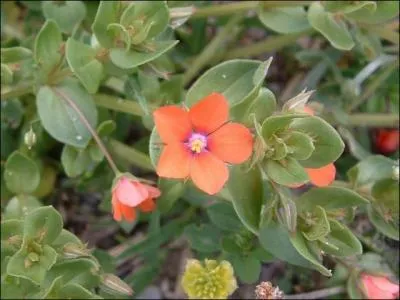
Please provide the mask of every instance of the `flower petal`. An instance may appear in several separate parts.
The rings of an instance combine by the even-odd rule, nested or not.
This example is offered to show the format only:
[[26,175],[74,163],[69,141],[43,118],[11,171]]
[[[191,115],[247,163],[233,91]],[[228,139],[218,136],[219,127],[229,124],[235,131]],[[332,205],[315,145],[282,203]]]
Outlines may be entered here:
[[149,197],[148,192],[141,183],[125,178],[121,178],[118,183],[115,189],[116,196],[118,201],[127,206],[134,207],[138,205],[143,201]]
[[156,198],[160,196],[161,195],[161,191],[157,188],[149,185],[144,185],[148,192],[149,196],[149,198]]
[[120,204],[122,212],[122,214],[125,220],[129,222],[133,222],[135,220],[136,216],[135,208],[125,205],[121,203]]
[[309,106],[305,106],[303,109],[304,112],[310,115],[314,116],[315,114],[314,110],[310,107]]
[[194,156],[191,162],[190,171],[190,176],[194,183],[198,188],[211,195],[215,194],[220,191],[227,180],[229,175],[227,165],[226,167],[225,163],[216,157],[210,152],[204,152]]
[[189,166],[191,158],[191,154],[190,152],[183,143],[170,143],[172,144],[165,145],[158,162],[157,169],[157,174],[161,177],[182,179],[189,176]]
[[315,169],[307,169],[306,167],[306,170],[310,179],[311,183],[315,185],[315,186],[322,187],[330,185],[335,179],[336,171],[336,169],[333,163],[332,163],[323,167]]
[[[399,292],[399,286],[390,282],[384,277],[379,277],[367,275],[363,275],[361,278],[365,288],[368,299],[396,299]],[[388,281],[390,285],[388,287]]]
[[146,212],[150,212],[154,210],[156,206],[152,198],[149,198],[143,202],[138,206],[141,211]]
[[122,217],[122,213],[121,209],[120,204],[117,199],[115,194],[113,191],[112,196],[112,204],[113,216],[114,220],[119,221],[121,221]]
[[245,161],[251,156],[253,145],[253,139],[249,129],[241,124],[235,123],[229,123],[224,125],[213,133],[208,136],[207,142],[207,146],[210,152],[211,152],[218,158],[226,162],[231,163],[239,164]]
[[229,114],[229,106],[227,101],[223,95],[216,93],[212,93],[198,102],[193,106],[190,109],[189,113],[191,122],[195,130],[200,133],[207,134],[211,133],[218,128],[224,123],[228,120]]
[[179,142],[185,141],[188,137],[191,132],[192,128],[190,121],[188,112],[182,108],[174,105],[169,105],[171,106],[166,106],[156,109],[153,113],[155,125],[158,133],[161,139],[164,143]]

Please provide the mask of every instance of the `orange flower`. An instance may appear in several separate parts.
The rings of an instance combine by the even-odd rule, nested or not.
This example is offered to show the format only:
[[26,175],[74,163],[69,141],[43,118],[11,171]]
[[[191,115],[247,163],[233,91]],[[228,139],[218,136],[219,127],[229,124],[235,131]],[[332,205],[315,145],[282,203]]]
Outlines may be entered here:
[[[322,187],[330,185],[335,179],[336,173],[336,169],[333,163],[331,163],[327,165],[320,168],[305,168],[306,171],[309,177],[311,183],[315,185],[315,186]],[[303,110],[305,112],[310,115],[314,115],[314,113],[313,109],[307,106],[305,106]],[[291,188],[296,188],[301,186],[304,184],[301,184],[297,185],[290,185]]]
[[366,295],[370,299],[396,299],[399,295],[399,285],[389,281],[387,277],[383,276],[375,276],[368,274],[361,274],[361,281],[363,285]]
[[123,217],[127,221],[131,222],[135,220],[136,215],[135,208],[137,207],[144,212],[149,212],[155,209],[155,205],[153,198],[159,197],[161,193],[157,188],[141,183],[138,181],[125,176],[121,176],[113,188],[112,193],[112,198],[113,216],[116,221],[121,221]]
[[241,124],[228,122],[229,112],[228,102],[222,94],[212,93],[197,103],[188,110],[174,105],[161,107],[154,112],[155,126],[162,141],[165,145],[157,165],[157,174],[162,177],[181,179],[190,178],[198,188],[209,194],[214,194],[221,190],[229,175],[226,163],[237,164],[244,162],[249,158],[252,152],[253,139],[249,130]]

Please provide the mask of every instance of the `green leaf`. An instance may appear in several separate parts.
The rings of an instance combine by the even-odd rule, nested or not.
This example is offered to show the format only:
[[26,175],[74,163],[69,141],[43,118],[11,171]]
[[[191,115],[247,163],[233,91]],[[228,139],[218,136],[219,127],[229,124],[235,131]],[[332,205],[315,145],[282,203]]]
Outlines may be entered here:
[[71,33],[78,24],[85,18],[86,14],[86,8],[85,4],[81,1],[66,1],[59,4],[52,1],[42,1],[42,10],[46,20],[51,19],[55,21],[58,25],[61,30],[65,33]]
[[312,217],[313,221],[314,221],[313,224],[309,225],[306,230],[302,230],[302,232],[306,239],[310,241],[314,241],[326,236],[330,231],[330,226],[325,210],[320,206],[316,206],[315,212]]
[[31,58],[32,56],[32,51],[29,49],[22,47],[12,47],[8,48],[1,48],[1,63],[5,64],[18,62],[22,60],[26,60]]
[[316,206],[320,206],[324,209],[328,211],[343,208],[348,208],[368,204],[368,200],[367,200],[352,190],[341,187],[329,186],[331,187],[325,187],[313,188],[302,194],[296,202],[300,211],[303,212],[308,211],[312,211]]
[[[139,2],[134,2],[129,5],[125,10],[121,16],[121,24],[126,27],[127,27],[137,20],[142,20],[143,22],[142,28],[149,26],[150,24],[150,28],[146,36],[146,40],[156,36],[160,33],[167,27],[169,20],[169,12],[168,7],[165,1],[154,1],[150,2],[144,1]],[[141,28],[133,27],[137,30]]]
[[262,135],[266,142],[267,142],[269,138],[271,138],[273,134],[278,134],[285,131],[294,120],[298,118],[303,118],[308,116],[304,115],[299,115],[287,114],[285,115],[274,115],[267,118],[266,118],[262,124]]
[[311,263],[312,263],[314,269],[318,271],[322,274],[329,277],[332,276],[331,270],[329,270],[323,266],[319,260],[313,253],[310,249],[307,242],[301,233],[302,232],[296,232],[294,235],[290,236],[290,240],[292,244],[297,251],[301,255]]
[[336,48],[342,50],[351,50],[354,46],[354,42],[346,26],[345,22],[340,19],[334,17],[334,15],[324,10],[324,8],[321,3],[317,2],[313,2],[310,6],[308,10],[308,20],[312,27],[321,33],[324,37],[328,39],[331,44]]
[[199,227],[193,224],[189,224],[191,225],[186,226],[184,232],[185,236],[187,237],[192,248],[200,252],[205,252],[209,253],[218,251],[221,247],[220,248],[219,236],[219,232],[216,228],[209,224],[203,224]]
[[242,227],[241,223],[231,203],[225,202],[219,202],[207,207],[207,212],[208,216],[214,225],[216,225],[219,229],[227,231],[232,231],[234,232],[239,231]]
[[280,224],[284,225],[290,232],[295,232],[297,225],[297,210],[296,205],[289,190],[284,187],[278,187],[279,195],[279,205],[276,209],[276,215]]
[[300,32],[310,28],[310,25],[307,19],[307,15],[302,5],[297,7],[286,7],[270,8],[264,9],[261,7],[258,12],[258,16],[261,22],[268,28],[276,32],[286,34]]
[[347,173],[347,175],[352,183],[353,183],[354,187],[366,185],[384,178],[391,178],[393,173],[394,161],[384,156],[380,155],[374,155],[367,158],[351,168]]
[[103,66],[96,58],[97,51],[89,46],[73,39],[69,38],[66,43],[66,55],[67,61],[71,69],[79,79],[88,92],[92,94],[97,92],[101,81],[103,77]]
[[92,98],[76,81],[69,80],[56,87],[42,86],[39,90],[36,101],[39,116],[43,125],[46,130],[52,137],[61,142],[75,147],[84,148],[91,138],[91,134],[85,125],[81,120],[78,114],[68,103],[66,99],[70,99],[86,118],[93,129],[97,122],[97,110]]
[[309,181],[308,175],[303,166],[300,165],[293,157],[287,157],[281,161],[277,161],[269,159],[264,160],[263,164],[263,168],[270,180],[282,185],[288,186],[293,185],[303,184]]
[[119,23],[119,13],[121,9],[122,2],[116,1],[100,1],[94,21],[92,25],[92,29],[95,36],[100,45],[106,48],[113,48],[116,36],[114,36],[112,32],[107,30],[109,24],[115,23]]
[[343,152],[345,146],[340,136],[332,126],[321,118],[313,116],[314,117],[310,117],[294,120],[290,125],[290,129],[302,132],[312,138],[315,149],[310,157],[306,160],[303,160],[299,163],[308,168],[320,168],[338,159]]
[[163,143],[157,131],[156,132],[156,128],[153,128],[153,129],[150,136],[149,145],[149,155],[152,163],[155,168],[157,167],[158,161],[162,151],[163,147]]
[[103,152],[101,150],[98,146],[97,144],[91,144],[88,149],[89,155],[91,160],[92,160],[95,162],[100,162],[103,160],[104,156]]
[[61,162],[65,172],[67,176],[73,178],[78,176],[85,172],[92,161],[91,162],[90,150],[84,149],[78,149],[68,145],[64,145],[63,150],[61,156]]
[[59,235],[51,244],[51,245],[57,252],[61,252],[66,243],[71,243],[79,245],[82,245],[82,243],[79,238],[72,233],[64,229],[62,229]]
[[169,211],[173,206],[177,200],[181,197],[185,189],[185,185],[184,181],[180,180],[176,180],[161,178],[159,177],[158,186],[161,191],[161,196],[157,200],[157,206],[161,213],[165,213]]
[[346,288],[347,293],[351,300],[352,299],[365,299],[366,296],[360,291],[362,291],[362,287],[360,284],[359,276],[359,272],[358,270],[354,270],[350,275],[347,281]]
[[27,238],[36,239],[40,242],[44,244],[53,242],[57,238],[61,232],[63,227],[63,221],[61,215],[51,206],[44,206],[36,209],[30,212],[26,217],[24,223],[24,239]]
[[376,200],[376,204],[383,206],[385,210],[387,210],[394,219],[398,219],[399,215],[399,185],[398,181],[389,178],[387,179],[383,179],[375,183],[372,188],[372,195]]
[[16,151],[9,156],[5,165],[5,173],[4,177],[7,188],[11,191],[15,193],[28,194],[33,192],[38,186],[40,182],[40,172],[38,167],[36,163],[31,159],[20,152]]
[[10,256],[17,252],[20,248],[22,243],[23,221],[13,219],[11,220],[6,220],[1,222],[1,258],[2,268],[3,270],[3,265],[5,257]]
[[62,38],[62,34],[57,24],[54,20],[47,20],[39,32],[35,40],[34,49],[34,58],[36,63],[47,73],[49,72],[60,62],[61,58],[60,48],[63,42]]
[[[20,124],[22,120],[24,113],[24,108],[20,100],[18,99],[12,99],[8,100],[2,100],[3,102],[1,109],[1,120],[7,125],[12,128],[17,128]],[[1,126],[2,130],[5,130],[5,126]],[[2,131],[2,136],[4,135]]]
[[266,223],[261,227],[258,238],[262,246],[265,250],[273,255],[279,259],[283,260],[295,265],[304,267],[308,268],[312,268],[311,263],[298,253],[298,252],[293,246],[290,240],[288,231],[282,226],[272,222]]
[[[351,12],[345,14],[345,17],[359,22],[371,24],[377,24],[385,22],[390,20],[398,16],[399,12],[399,3],[396,1],[376,1],[376,10],[373,10],[369,7],[365,5],[364,7],[355,11]],[[366,2],[372,2],[371,0]]]
[[140,52],[136,50],[131,50],[127,52],[125,49],[119,48],[114,48],[110,50],[110,58],[113,64],[118,67],[124,69],[132,69],[139,66],[149,62],[157,58],[166,52],[174,47],[179,41],[171,40],[173,41],[152,41],[152,49],[145,52]]
[[[350,256],[362,254],[362,246],[360,242],[348,228],[335,220],[330,220],[330,227],[331,231],[327,236],[321,239],[320,248],[329,254],[336,256]],[[331,247],[326,247],[325,242],[336,247],[339,250],[335,250]]]
[[242,282],[249,284],[253,283],[259,280],[260,275],[261,271],[261,265],[260,261],[256,258],[252,256],[233,256],[231,260],[232,260],[232,264],[234,268],[235,273],[239,278]]
[[[99,270],[99,266],[93,259],[85,258],[78,258],[66,260],[59,262],[49,271],[47,275],[46,280],[57,277],[58,274],[62,274],[64,283],[80,283],[86,286],[92,286],[100,283],[100,276],[96,274]],[[87,279],[89,281],[79,281],[83,279]]]
[[29,260],[28,255],[27,245],[25,243],[20,250],[15,254],[11,258],[7,266],[7,274],[21,278],[27,279],[38,285],[42,283],[45,278],[47,272],[55,263],[57,258],[57,254],[54,249],[47,245],[44,245],[42,249],[42,253],[38,254],[38,261],[34,262],[30,262],[30,265],[26,265],[26,261]]
[[7,205],[4,210],[3,217],[5,219],[18,219],[23,218],[25,214],[43,205],[38,201],[38,199],[37,198],[32,196],[26,195],[20,195],[13,197],[7,204]]
[[274,113],[276,109],[276,102],[275,95],[268,89],[262,86],[259,91],[258,96],[254,99],[248,107],[246,113],[243,113],[243,109],[240,108],[244,103],[235,107],[231,111],[231,115],[233,119],[239,122],[244,123],[247,125],[252,125],[253,121],[251,114],[254,114],[257,121],[261,123],[268,117]]
[[297,160],[305,160],[309,158],[312,154],[315,149],[312,138],[309,136],[303,133],[295,131],[293,131],[293,133],[292,131],[286,140],[285,138],[285,144],[287,145],[288,149],[289,152],[292,157]]
[[100,137],[104,137],[109,136],[114,132],[116,128],[116,124],[114,120],[105,120],[107,121],[103,121],[97,128],[97,132]]
[[323,4],[326,10],[333,13],[341,12],[342,13],[350,13],[364,8],[368,10],[372,13],[376,11],[377,5],[375,1],[358,1],[357,3],[348,1],[324,1]]
[[63,286],[59,292],[59,295],[60,299],[102,299],[102,298],[96,295],[85,288],[81,285],[76,283],[70,283],[64,286]]
[[387,221],[382,217],[380,213],[375,210],[370,204],[368,207],[368,215],[369,219],[373,225],[377,228],[379,232],[390,238],[398,241],[399,239],[399,226],[397,221],[395,220],[391,221],[387,220]]
[[210,69],[200,76],[187,92],[186,99],[186,104],[190,107],[203,98],[214,92],[220,93],[224,95],[232,106],[236,105],[256,96],[263,82],[272,59],[270,59],[264,62],[253,60],[238,59],[224,62]]
[[232,167],[227,185],[227,186],[233,206],[241,222],[253,233],[257,234],[260,226],[260,213],[263,202],[263,190],[262,179],[260,171],[258,168],[253,168],[246,172],[246,167],[243,165],[240,165]]
[[11,69],[5,64],[2,63],[1,66],[1,85],[9,85],[12,83],[13,79],[13,73]]

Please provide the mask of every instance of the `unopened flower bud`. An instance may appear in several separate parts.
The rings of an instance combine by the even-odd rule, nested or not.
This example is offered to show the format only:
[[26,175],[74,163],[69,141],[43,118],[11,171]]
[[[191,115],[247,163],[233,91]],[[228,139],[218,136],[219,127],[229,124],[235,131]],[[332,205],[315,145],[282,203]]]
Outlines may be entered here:
[[237,284],[233,269],[230,263],[227,261],[218,262],[214,260],[210,260],[206,259],[203,265],[200,261],[193,259],[187,261],[187,264],[182,279],[182,286],[185,292],[189,297],[191,299],[225,299],[235,291],[237,287]]
[[79,245],[75,243],[67,243],[63,248],[63,253],[66,258],[75,258],[85,256],[89,256],[90,254],[90,250],[88,249],[83,245]]
[[112,293],[115,292],[126,295],[132,295],[133,291],[129,285],[128,285],[118,277],[112,274],[103,274],[102,279],[101,288]]
[[39,256],[38,254],[34,252],[30,252],[27,257],[31,262],[38,262],[39,260]]
[[258,285],[257,286],[255,290],[256,299],[283,299],[283,292],[278,288],[280,287],[275,287],[268,281],[264,282],[262,282]]
[[24,142],[30,150],[36,143],[37,139],[37,138],[35,133],[31,127],[29,131],[25,133],[24,138]]

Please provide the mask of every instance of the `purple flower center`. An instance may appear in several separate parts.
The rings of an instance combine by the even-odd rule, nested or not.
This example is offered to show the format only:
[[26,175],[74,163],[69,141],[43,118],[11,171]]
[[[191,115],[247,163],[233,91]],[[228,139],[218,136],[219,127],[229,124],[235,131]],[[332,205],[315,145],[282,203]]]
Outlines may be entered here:
[[198,133],[192,133],[188,140],[188,142],[186,143],[190,150],[194,153],[201,153],[207,146],[207,138],[205,135]]

